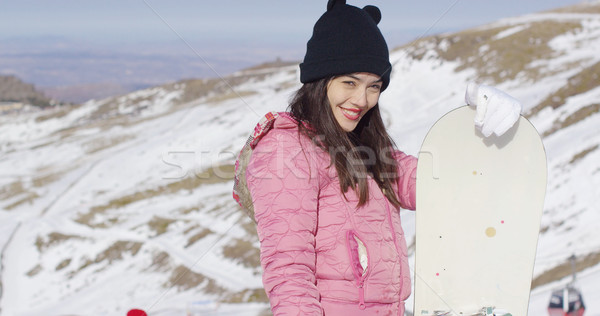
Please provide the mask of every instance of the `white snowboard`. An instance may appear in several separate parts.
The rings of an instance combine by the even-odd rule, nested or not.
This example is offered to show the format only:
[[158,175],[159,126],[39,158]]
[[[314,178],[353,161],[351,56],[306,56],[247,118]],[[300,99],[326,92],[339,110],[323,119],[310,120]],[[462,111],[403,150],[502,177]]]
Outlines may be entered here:
[[546,158],[542,142],[535,128],[523,117],[502,137],[492,136],[486,139],[474,126],[475,109],[465,106],[447,113],[431,128],[424,141],[418,158],[417,181],[415,292],[414,315],[487,315],[486,313],[478,314],[485,306],[506,310],[515,316],[527,316],[531,282],[547,179]]

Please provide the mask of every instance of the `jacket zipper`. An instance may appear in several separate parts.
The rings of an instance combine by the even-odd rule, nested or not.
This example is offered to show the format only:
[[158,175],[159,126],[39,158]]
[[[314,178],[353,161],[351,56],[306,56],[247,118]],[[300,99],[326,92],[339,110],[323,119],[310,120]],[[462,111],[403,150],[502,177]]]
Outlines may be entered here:
[[364,310],[366,307],[364,297],[364,286],[363,288],[364,283],[362,283],[358,286],[359,292],[359,309]]
[[[348,249],[351,262],[353,266],[352,269],[355,276],[356,281],[356,285],[358,289],[359,303],[358,305],[359,309],[364,310],[366,307],[365,300],[364,287],[364,283],[368,274],[370,266],[370,257],[366,246],[353,230],[347,231],[347,237]],[[353,260],[354,257],[352,252],[352,248],[349,244],[351,239],[358,244],[358,242],[355,238],[361,241],[364,246],[367,257],[367,267],[361,273],[354,268],[356,264]],[[360,261],[360,255],[359,258]]]

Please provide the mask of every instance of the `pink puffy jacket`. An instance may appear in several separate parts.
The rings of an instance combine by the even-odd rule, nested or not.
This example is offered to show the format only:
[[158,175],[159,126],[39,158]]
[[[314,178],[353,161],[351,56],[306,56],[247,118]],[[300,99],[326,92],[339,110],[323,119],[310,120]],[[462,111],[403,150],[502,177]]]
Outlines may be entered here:
[[[335,167],[330,165],[329,155],[298,133],[297,122],[286,113],[276,113],[270,124],[252,144],[253,150],[248,160],[238,162],[246,165],[244,184],[249,190],[261,246],[261,260],[264,288],[269,298],[274,315],[325,315],[329,316],[376,315],[404,315],[404,301],[410,294],[410,274],[407,259],[407,249],[398,209],[389,203],[373,178],[368,181],[370,195],[368,203],[357,209],[358,198],[352,189],[346,193],[347,201],[341,193]],[[397,151],[394,155],[399,167],[399,179],[397,192],[403,208],[415,209],[415,186],[416,158]]]

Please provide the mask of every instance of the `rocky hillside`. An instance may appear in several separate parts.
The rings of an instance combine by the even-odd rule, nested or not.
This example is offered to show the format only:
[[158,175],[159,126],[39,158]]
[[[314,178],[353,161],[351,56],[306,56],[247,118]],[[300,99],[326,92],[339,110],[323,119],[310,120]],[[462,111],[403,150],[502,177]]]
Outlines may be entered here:
[[[292,93],[299,87],[297,64],[264,64],[220,79],[188,80],[83,104],[0,116],[0,269],[0,313],[4,315],[124,315],[129,308],[141,307],[156,315],[179,315],[194,311],[203,315],[266,315],[267,304],[261,282],[257,240],[253,224],[231,199],[233,161],[255,124],[267,111],[284,110]],[[508,19],[461,32],[425,38],[392,51],[393,79],[380,101],[386,122],[399,148],[415,156],[427,131],[441,115],[462,104],[467,81],[490,83],[524,101],[527,116],[543,136],[548,157],[549,181],[535,270],[534,291],[545,295],[532,296],[530,315],[541,315],[549,298],[544,291],[558,285],[569,273],[566,259],[576,253],[578,270],[588,274],[600,270],[600,240],[596,237],[600,224],[599,200],[600,192],[600,81],[598,77],[600,58],[600,4],[595,3]],[[401,211],[408,242],[414,243],[414,213]],[[600,315],[600,297],[587,295],[589,315]]]
[[25,83],[15,76],[0,76],[0,102],[5,103],[18,103],[44,107],[45,106],[51,106],[51,100],[42,93],[37,90],[32,84]]

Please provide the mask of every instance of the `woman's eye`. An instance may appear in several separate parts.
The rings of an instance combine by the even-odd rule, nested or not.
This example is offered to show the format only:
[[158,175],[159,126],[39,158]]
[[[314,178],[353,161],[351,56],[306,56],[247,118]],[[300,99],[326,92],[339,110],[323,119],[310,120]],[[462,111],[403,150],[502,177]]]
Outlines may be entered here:
[[380,89],[381,91],[381,85],[379,84],[375,84],[370,87],[379,91]]
[[350,86],[354,86],[357,84],[353,81],[344,81],[343,83]]

